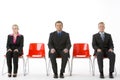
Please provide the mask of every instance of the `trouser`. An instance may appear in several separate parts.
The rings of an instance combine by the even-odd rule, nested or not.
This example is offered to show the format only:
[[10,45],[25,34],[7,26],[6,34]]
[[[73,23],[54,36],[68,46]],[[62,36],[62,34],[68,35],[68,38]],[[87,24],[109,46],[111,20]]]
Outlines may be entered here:
[[12,58],[13,58],[14,71],[13,72],[16,73],[17,73],[18,67],[18,57],[21,55],[17,52],[7,52],[6,55],[7,63],[8,69],[8,73],[12,73]]
[[105,53],[101,52],[97,52],[96,54],[98,63],[99,71],[101,73],[103,73],[103,61],[104,57],[107,57],[109,60],[109,72],[112,72],[110,73],[114,72],[115,58],[115,53],[111,52],[107,52]]
[[[68,53],[64,53],[63,51],[59,51],[58,53],[54,53],[52,54],[52,53],[50,53],[50,59],[52,64],[52,69],[53,69],[54,74],[57,74],[59,72],[57,71],[57,62],[56,62],[56,59],[58,57],[58,55],[60,55],[61,58],[62,58],[62,62],[61,62],[61,70],[60,73],[64,73],[65,72],[65,68],[68,60]],[[59,54],[58,54],[59,53]]]

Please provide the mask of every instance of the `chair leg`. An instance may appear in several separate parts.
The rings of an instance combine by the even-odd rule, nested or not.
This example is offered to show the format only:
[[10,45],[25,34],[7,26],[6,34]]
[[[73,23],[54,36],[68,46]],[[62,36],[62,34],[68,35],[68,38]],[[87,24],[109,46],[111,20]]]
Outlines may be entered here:
[[92,65],[92,60],[90,56],[89,60],[90,72],[92,72],[93,75],[93,65],[92,67],[93,63]]
[[70,62],[68,58],[68,64],[69,74],[71,70],[70,69]]
[[48,73],[48,77],[50,74],[50,70],[49,72],[50,68],[50,64],[51,62],[49,58],[48,67],[47,71]]
[[23,61],[23,73],[25,77],[25,61],[24,57],[22,57]]
[[26,76],[29,72],[29,58],[26,59],[25,68],[25,74]]
[[73,56],[71,62],[71,67],[70,76],[72,76],[73,64]]
[[29,73],[29,57],[28,59],[28,75]]
[[117,71],[115,66],[114,72],[115,70],[115,76],[117,76]]
[[5,72],[4,74],[4,70],[6,59],[6,58],[4,58],[2,70],[2,75],[6,74]]
[[95,76],[95,58],[94,56],[93,63],[93,67],[92,65],[93,69],[93,76]]
[[48,76],[47,64],[46,57],[43,59],[45,59],[46,69],[46,75]]
[[91,58],[89,58],[89,69],[90,67],[89,71],[91,74]]

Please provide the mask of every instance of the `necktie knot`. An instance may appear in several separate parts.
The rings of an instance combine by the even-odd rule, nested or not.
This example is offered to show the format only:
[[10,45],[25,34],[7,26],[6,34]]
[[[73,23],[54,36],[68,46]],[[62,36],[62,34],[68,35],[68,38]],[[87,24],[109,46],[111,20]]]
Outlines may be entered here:
[[58,32],[58,37],[61,37],[61,32]]

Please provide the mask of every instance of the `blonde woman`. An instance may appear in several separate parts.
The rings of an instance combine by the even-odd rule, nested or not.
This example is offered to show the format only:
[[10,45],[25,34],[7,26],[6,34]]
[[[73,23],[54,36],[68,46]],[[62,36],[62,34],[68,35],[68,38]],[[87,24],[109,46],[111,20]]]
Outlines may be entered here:
[[24,53],[22,52],[23,50],[24,39],[23,35],[19,34],[18,30],[19,32],[19,28],[17,24],[14,24],[12,27],[13,33],[9,35],[8,34],[7,45],[7,51],[6,56],[7,60],[8,72],[8,77],[11,77],[12,75],[12,60],[13,62],[13,67],[14,65],[13,70],[13,77],[17,77],[18,65],[18,57],[22,55]]

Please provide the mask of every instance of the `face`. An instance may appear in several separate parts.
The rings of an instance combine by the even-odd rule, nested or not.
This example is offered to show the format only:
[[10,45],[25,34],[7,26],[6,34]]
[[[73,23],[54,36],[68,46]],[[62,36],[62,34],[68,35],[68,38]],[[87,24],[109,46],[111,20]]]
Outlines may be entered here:
[[19,30],[17,26],[12,26],[13,33],[16,33],[14,34],[18,33],[18,29]]
[[98,27],[100,32],[104,32],[105,28],[105,25],[103,24],[99,24]]
[[55,28],[56,26],[57,31],[62,31],[63,25],[60,23],[56,23]]

